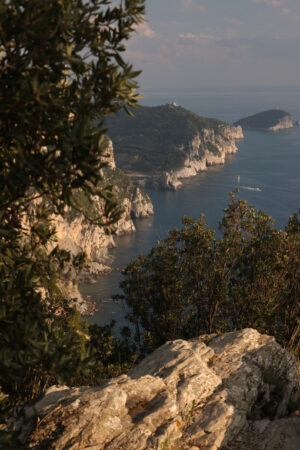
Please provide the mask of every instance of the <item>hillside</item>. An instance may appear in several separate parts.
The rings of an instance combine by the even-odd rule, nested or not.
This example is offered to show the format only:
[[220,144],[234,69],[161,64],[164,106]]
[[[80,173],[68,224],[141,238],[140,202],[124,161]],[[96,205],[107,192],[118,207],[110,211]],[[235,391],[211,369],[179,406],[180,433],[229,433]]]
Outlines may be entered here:
[[126,171],[143,173],[147,175],[160,174],[165,176],[171,174],[181,178],[194,175],[201,170],[205,170],[208,165],[224,163],[224,154],[236,152],[235,140],[243,137],[241,128],[233,128],[221,121],[215,119],[202,117],[180,106],[172,104],[152,107],[141,107],[134,112],[135,117],[131,117],[124,112],[110,118],[106,122],[108,133],[113,141],[117,166]]
[[263,129],[271,131],[276,131],[280,129],[292,128],[293,124],[291,116],[288,112],[278,109],[272,109],[249,116],[241,119],[234,124],[235,126],[239,125],[246,129]]

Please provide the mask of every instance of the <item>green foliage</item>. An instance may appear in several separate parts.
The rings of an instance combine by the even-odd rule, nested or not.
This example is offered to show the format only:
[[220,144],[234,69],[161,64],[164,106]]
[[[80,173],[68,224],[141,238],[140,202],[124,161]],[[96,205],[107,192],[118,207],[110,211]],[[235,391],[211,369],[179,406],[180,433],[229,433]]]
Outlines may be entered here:
[[74,331],[74,332],[78,334],[80,341],[82,353],[86,350],[88,341],[89,339],[89,335],[88,324],[82,318],[80,312],[76,309],[74,309],[68,313],[66,320],[69,329]]
[[[110,186],[113,194],[113,199],[116,203],[116,205],[120,206],[125,197],[131,198],[134,190],[134,185],[132,180],[121,170],[117,168],[113,169],[105,166],[102,170],[102,180],[98,183],[98,188],[105,188],[106,186]],[[76,210],[74,207],[70,208],[66,214],[67,219],[71,222],[78,216],[84,214],[88,221],[96,222],[100,214],[101,217],[101,203],[96,202],[87,195],[83,190],[80,189],[73,192],[73,199],[76,206]]]
[[[116,221],[120,212],[111,186],[103,183],[102,171],[106,146],[104,116],[120,109],[135,106],[137,101],[135,76],[139,73],[123,60],[124,44],[134,30],[136,24],[143,20],[144,0],[126,0],[118,6],[108,0],[52,0],[8,0],[0,4],[0,239],[0,363],[1,409],[34,399],[47,385],[55,383],[74,383],[89,376],[92,366],[78,315],[69,311],[56,284],[72,262],[69,253],[53,247],[55,231],[51,225],[52,213],[67,214],[70,207],[80,210],[76,197],[78,191],[89,203],[97,195],[103,202],[101,213],[92,217],[98,224],[108,225]],[[81,255],[72,260],[76,270],[80,270],[83,260]]]
[[[212,119],[201,117],[179,106],[164,105],[155,107],[142,107],[136,110],[133,118],[127,116],[121,112],[106,121],[110,136],[114,143],[117,165],[125,170],[129,170],[147,172],[170,170],[179,168],[185,160],[187,156],[182,147],[187,145],[194,136],[198,133],[202,134],[203,129],[213,129],[217,134],[222,132],[224,126],[223,122]],[[217,147],[211,144],[209,150],[214,153],[218,153]]]
[[[137,84],[132,80],[137,74],[122,58],[121,54],[125,49],[123,43],[129,36],[135,24],[140,21],[143,8],[143,0],[130,0],[120,7],[112,7],[108,0],[96,0],[89,2],[78,0],[33,1],[11,0],[1,4],[0,11],[1,34],[0,38],[1,70],[1,86],[0,131],[2,197],[8,207],[11,203],[24,201],[24,195],[33,187],[32,199],[40,194],[50,196],[52,204],[61,211],[66,203],[72,203],[72,191],[79,187],[90,194],[101,178],[99,170],[103,165],[101,155],[105,148],[103,122],[105,114],[114,112],[121,108],[135,105],[137,98],[133,91]],[[99,195],[108,200],[109,192],[99,191]]]
[[88,384],[99,384],[100,381],[105,378],[115,377],[127,371],[133,367],[138,358],[135,346],[132,345],[129,340],[130,334],[127,329],[123,329],[123,339],[121,340],[112,335],[112,329],[115,324],[113,320],[110,324],[102,327],[95,325],[89,325],[90,344],[92,351],[93,359],[97,362],[90,374],[88,380]]
[[148,256],[142,256],[131,262],[124,271],[125,279],[120,283],[124,293],[121,297],[125,299],[130,309],[129,320],[134,324],[136,341],[142,353],[148,353],[166,341],[181,338],[191,338],[201,334],[218,333],[249,327],[253,327],[264,333],[274,335],[281,344],[299,355],[300,345],[299,303],[300,293],[300,228],[299,213],[291,217],[285,231],[275,229],[273,220],[262,211],[257,211],[246,202],[238,199],[232,194],[230,203],[219,227],[223,234],[222,238],[216,238],[214,232],[207,227],[203,217],[198,220],[183,218],[183,229],[170,231],[168,238],[158,243]]

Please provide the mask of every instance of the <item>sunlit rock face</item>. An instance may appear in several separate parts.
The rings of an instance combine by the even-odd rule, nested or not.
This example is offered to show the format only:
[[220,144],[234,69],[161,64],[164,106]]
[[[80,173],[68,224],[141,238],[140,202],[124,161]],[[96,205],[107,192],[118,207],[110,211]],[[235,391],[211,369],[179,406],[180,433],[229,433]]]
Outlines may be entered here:
[[256,450],[269,449],[295,450],[300,448],[300,418],[295,414],[290,415],[292,405],[296,405],[299,394],[299,375],[296,360],[270,336],[262,335],[252,328],[222,335],[206,335],[189,341],[179,340],[167,343],[152,353],[126,375],[103,382],[99,387],[69,388],[65,386],[49,388],[44,397],[35,405],[35,409],[27,409],[27,415],[32,416],[35,410],[39,418],[35,429],[27,428],[27,448],[76,449],[141,450],[176,449],[233,449]]
[[[115,246],[114,235],[120,235],[133,233],[136,231],[133,218],[144,218],[153,215],[153,206],[150,197],[132,182],[123,172],[116,168],[113,148],[111,140],[108,140],[107,150],[104,157],[108,167],[102,171],[106,183],[114,186],[114,192],[116,197],[119,201],[122,211],[120,218],[116,224],[112,227],[113,234],[107,234],[102,226],[100,226],[87,220],[84,215],[79,213],[73,214],[71,210],[65,217],[57,216],[53,218],[53,224],[55,225],[57,242],[59,246],[75,255],[82,251],[86,253],[88,261],[88,268],[83,271],[81,275],[81,280],[90,281],[111,270],[110,265],[109,249]],[[104,201],[98,197],[93,198],[92,208],[96,215],[100,217],[104,214]]]
[[182,150],[188,155],[184,163],[183,167],[174,172],[174,174],[177,178],[187,178],[195,175],[199,172],[204,171],[210,166],[221,164],[225,164],[226,156],[238,152],[236,141],[244,138],[241,126],[233,127],[222,125],[215,129],[203,129],[201,133],[195,135],[193,139],[188,143],[186,148],[182,147]]
[[192,177],[202,171],[206,171],[211,166],[216,165],[225,164],[227,156],[238,151],[237,141],[244,138],[243,132],[241,126],[232,127],[222,123],[216,128],[204,128],[183,145],[179,145],[177,149],[186,155],[179,168],[153,174],[143,179],[142,183],[148,187],[172,190],[178,190],[182,185],[181,179]]
[[146,218],[152,216],[154,213],[153,205],[151,201],[149,196],[145,193],[141,191],[140,187],[136,187],[131,201],[130,210],[132,216],[133,214],[134,218]]
[[278,131],[291,128],[293,127],[293,121],[290,115],[287,116],[283,117],[278,123],[268,128],[268,131]]

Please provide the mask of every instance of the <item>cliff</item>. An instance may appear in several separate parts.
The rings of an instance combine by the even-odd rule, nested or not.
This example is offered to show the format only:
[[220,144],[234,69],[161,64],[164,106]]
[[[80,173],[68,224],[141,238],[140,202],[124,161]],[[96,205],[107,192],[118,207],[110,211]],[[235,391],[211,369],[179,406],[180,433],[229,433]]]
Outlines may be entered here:
[[193,176],[215,164],[224,164],[226,155],[237,152],[236,141],[243,138],[242,127],[232,127],[218,120],[201,117],[177,105],[172,104],[154,107],[143,107],[137,110],[134,119],[122,113],[108,120],[107,125],[115,147],[117,165],[135,177],[139,183],[163,188],[176,189],[181,185],[180,179]]
[[278,109],[274,109],[255,114],[239,120],[233,125],[240,126],[246,129],[263,129],[269,131],[277,131],[285,129],[293,128],[293,121],[291,115],[285,111]]
[[32,428],[23,429],[23,440],[27,436],[28,448],[71,449],[142,450],[175,449],[212,450],[223,449],[256,450],[295,450],[300,448],[300,418],[296,410],[299,405],[299,375],[296,360],[271,337],[263,335],[252,329],[246,329],[241,331],[220,335],[203,336],[190,341],[178,340],[167,343],[146,358],[126,375],[103,382],[100,386],[73,388],[55,386],[47,390],[44,397],[31,409],[27,408],[27,417],[31,417]]
[[[82,251],[86,252],[88,260],[88,266],[80,276],[80,281],[90,281],[102,274],[111,270],[109,266],[109,249],[115,246],[113,234],[107,234],[102,227],[88,221],[83,214],[70,209],[67,213],[65,217],[58,216],[54,217],[53,221],[56,228],[57,242],[61,248],[70,251],[74,256]],[[111,140],[109,142],[107,153],[107,158],[108,166],[103,169],[103,184],[111,184],[117,199],[123,210],[120,220],[111,228],[115,235],[129,234],[135,232],[135,228],[133,218],[141,218],[148,217],[153,214],[153,205],[148,195],[140,190],[125,173],[116,168]],[[90,216],[100,216],[103,210],[103,201],[96,196],[90,204],[80,190],[75,194],[77,203],[83,210],[87,210]],[[76,286],[73,286],[72,291],[76,294]],[[78,291],[76,297],[80,299]]]

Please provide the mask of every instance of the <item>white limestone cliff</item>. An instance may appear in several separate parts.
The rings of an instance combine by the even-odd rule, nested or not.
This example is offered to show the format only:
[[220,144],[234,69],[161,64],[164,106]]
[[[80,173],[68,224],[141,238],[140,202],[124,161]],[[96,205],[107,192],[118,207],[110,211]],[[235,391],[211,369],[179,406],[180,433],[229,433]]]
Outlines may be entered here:
[[238,151],[236,141],[240,140],[244,138],[243,132],[241,126],[232,127],[221,123],[216,129],[203,129],[201,133],[197,133],[186,145],[181,145],[179,149],[187,155],[185,160],[181,167],[176,170],[153,175],[151,179],[144,180],[148,185],[165,189],[176,190],[182,186],[180,179],[191,177],[213,165],[224,164],[227,156]]
[[[123,211],[119,220],[113,227],[113,234],[107,234],[102,227],[88,221],[83,214],[78,214],[68,217],[56,216],[53,221],[56,228],[56,236],[58,245],[62,248],[69,251],[74,255],[84,250],[88,259],[88,267],[82,273],[80,277],[80,281],[91,281],[98,277],[102,274],[111,271],[110,262],[109,249],[115,246],[114,235],[122,235],[136,232],[133,218],[144,218],[153,215],[153,205],[148,195],[141,191],[139,187],[135,187],[131,181],[126,177],[127,186],[122,184],[122,180],[114,186],[114,192],[119,199]],[[116,168],[113,151],[112,143],[109,139],[107,150],[107,161],[110,171],[108,177],[114,177],[117,181],[120,174]],[[95,196],[93,203],[93,208],[100,214],[103,207],[103,201]],[[110,182],[114,184],[115,179]]]
[[131,208],[130,210],[132,215],[136,218],[146,218],[154,214],[153,206],[151,201],[148,195],[142,192],[139,187],[135,187],[134,195],[131,202]]
[[279,120],[277,124],[273,126],[268,128],[268,131],[278,131],[292,128],[294,125],[292,118],[290,115],[288,115]]
[[27,417],[31,417],[34,428],[23,429],[23,438],[29,448],[74,449],[139,450],[186,449],[201,450],[235,449],[244,450],[298,450],[300,446],[300,418],[296,411],[299,406],[299,374],[295,358],[284,349],[271,336],[262,335],[252,328],[217,336],[213,335],[205,336],[188,341],[178,340],[167,343],[152,353],[126,375],[104,381],[100,386],[72,388],[64,386],[50,388],[35,406],[26,410]]

